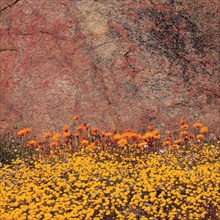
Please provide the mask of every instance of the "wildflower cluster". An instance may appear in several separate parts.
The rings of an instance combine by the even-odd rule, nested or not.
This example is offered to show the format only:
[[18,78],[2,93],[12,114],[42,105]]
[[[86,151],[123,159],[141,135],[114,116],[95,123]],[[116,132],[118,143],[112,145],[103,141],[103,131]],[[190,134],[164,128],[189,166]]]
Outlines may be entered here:
[[167,148],[170,151],[186,148],[190,148],[191,145],[196,143],[201,144],[208,141],[208,128],[199,122],[190,127],[182,118],[180,121],[180,131],[174,135],[169,131],[166,136],[162,136],[160,132],[152,126],[147,126],[145,134],[141,134],[127,130],[121,133],[116,131],[112,132],[102,132],[97,128],[93,128],[84,123],[79,123],[79,118],[77,114],[73,119],[75,126],[65,125],[60,133],[54,133],[47,131],[42,134],[42,139],[37,141],[27,137],[28,132],[24,133],[28,129],[23,129],[17,132],[18,135],[22,141],[20,149],[25,148],[20,155],[27,158],[29,154],[35,156],[39,154],[49,156],[51,153],[56,154],[60,154],[60,150],[62,153],[64,149],[72,153],[83,150],[89,151],[97,153],[104,150],[104,151],[114,155],[115,157],[124,158],[132,156],[145,155],[154,152],[160,152]]
[[184,120],[180,120],[180,131],[176,136],[169,132],[164,138],[159,131],[148,125],[144,134],[140,134],[127,130],[123,133],[117,132],[103,132],[96,128],[91,128],[85,123],[79,123],[78,116],[74,117],[75,128],[71,130],[71,126],[67,125],[63,127],[62,132],[56,133],[47,132],[43,133],[42,140],[29,139],[27,135],[18,133],[19,138],[27,150],[20,159],[14,160],[11,165],[4,165],[0,171],[1,184],[0,189],[1,194],[0,201],[0,215],[2,220],[43,219],[48,220],[53,219],[62,220],[66,219],[105,220],[133,220],[162,219],[173,220],[186,219],[193,220],[220,219],[220,193],[219,189],[220,181],[220,153],[219,142],[211,143],[206,143],[208,139],[208,128],[199,123],[194,124],[191,128]]

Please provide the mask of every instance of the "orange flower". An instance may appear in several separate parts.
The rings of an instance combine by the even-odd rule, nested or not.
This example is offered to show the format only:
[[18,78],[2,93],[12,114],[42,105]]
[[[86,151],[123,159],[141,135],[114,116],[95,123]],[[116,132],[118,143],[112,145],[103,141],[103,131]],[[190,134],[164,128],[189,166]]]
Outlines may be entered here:
[[112,139],[114,140],[118,140],[122,138],[122,135],[118,133],[114,135]]
[[44,138],[48,138],[53,136],[51,132],[45,132],[43,135]]
[[172,135],[172,132],[168,132],[167,135],[169,137],[173,136]]
[[204,133],[203,134],[208,132],[208,127],[203,127],[200,129],[200,133]]
[[147,142],[145,141],[141,142],[137,145],[140,147],[141,147],[141,148],[146,146],[147,144]]
[[17,133],[18,136],[23,136],[25,133],[26,135],[26,133],[25,129],[21,129],[23,130],[19,130]]
[[27,146],[32,147],[34,147],[35,146],[37,142],[34,140],[30,140],[29,142],[28,140]]
[[57,147],[59,145],[57,141],[54,141],[50,142],[50,147]]
[[79,137],[79,133],[76,133],[72,135],[75,137]]
[[159,135],[161,133],[157,130],[156,130],[152,133],[155,135]]
[[189,134],[190,139],[191,138],[195,138],[195,135],[193,134]]
[[113,136],[112,135],[112,133],[110,132],[104,132],[104,136],[107,137]]
[[137,140],[139,140],[143,137],[142,136],[141,134],[133,133],[133,138]]
[[81,145],[86,146],[84,145],[88,145],[89,141],[87,140],[82,140],[81,143]]
[[96,133],[100,130],[97,128],[93,128],[91,132],[94,133]]
[[193,127],[199,128],[203,126],[203,124],[199,123],[195,123],[194,125],[193,123]]
[[144,134],[142,138],[145,139],[149,139],[154,137],[154,134],[149,132],[148,132]]
[[128,140],[123,138],[121,139],[116,143],[120,146],[123,146],[127,144],[128,142],[126,141]]
[[186,131],[181,131],[180,134],[181,136],[185,136],[189,133]]
[[122,136],[127,139],[131,139],[132,137],[132,133],[129,131],[127,131],[123,133]]
[[179,125],[180,123],[180,125],[184,125],[185,124],[185,120],[184,119],[180,119]]
[[160,139],[161,135],[160,134],[156,134],[152,137],[155,139]]
[[43,146],[45,142],[41,140],[38,142],[38,147],[43,147]]
[[58,133],[57,133],[52,136],[52,140],[56,141],[62,136]]
[[196,136],[198,140],[200,140],[204,139],[204,135],[200,134],[199,134]]
[[88,127],[85,123],[76,127],[76,130],[79,131],[79,132],[88,130]]
[[72,119],[75,121],[79,119],[79,116],[77,115],[75,115]]
[[95,146],[95,143],[90,143],[92,144],[88,145],[87,149],[90,151],[94,150]]
[[71,126],[65,125],[62,130],[64,131],[68,131],[70,127]]
[[152,131],[154,129],[153,126],[149,126],[146,128],[150,131]]
[[71,137],[71,132],[65,132],[64,131],[63,136],[67,138]]
[[169,147],[172,149],[179,149],[180,146],[178,144],[174,144]]
[[26,134],[31,132],[32,130],[32,128],[26,128],[24,129],[26,133]]
[[165,140],[162,144],[162,146],[167,146],[171,144],[171,141],[169,140]]
[[159,131],[157,130],[156,129],[153,133],[153,138],[156,139],[160,139],[161,136]]
[[179,140],[175,140],[174,143],[175,144],[180,144],[184,141],[181,139],[177,139]]
[[181,126],[182,131],[183,130],[187,130],[189,127],[189,125],[187,124],[185,124]]
[[188,134],[187,136],[186,134],[183,138],[185,139],[183,140],[188,140],[189,138]]

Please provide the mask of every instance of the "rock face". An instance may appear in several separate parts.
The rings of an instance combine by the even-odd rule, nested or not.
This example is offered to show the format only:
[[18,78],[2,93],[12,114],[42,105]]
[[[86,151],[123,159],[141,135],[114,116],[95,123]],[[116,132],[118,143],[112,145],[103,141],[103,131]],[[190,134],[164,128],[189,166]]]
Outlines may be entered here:
[[71,120],[73,115],[79,114],[83,121],[106,130],[121,129],[130,129],[141,132],[150,124],[164,130],[174,129],[180,118],[185,118],[189,121],[200,121],[209,126],[216,135],[219,131],[219,79],[219,41],[220,5],[219,0],[141,0],[137,1],[127,0],[122,1],[111,0],[1,0],[0,11],[0,30],[1,34],[0,49],[1,81],[0,99],[1,105],[0,132],[3,133],[14,127],[32,126],[36,131],[55,130]]

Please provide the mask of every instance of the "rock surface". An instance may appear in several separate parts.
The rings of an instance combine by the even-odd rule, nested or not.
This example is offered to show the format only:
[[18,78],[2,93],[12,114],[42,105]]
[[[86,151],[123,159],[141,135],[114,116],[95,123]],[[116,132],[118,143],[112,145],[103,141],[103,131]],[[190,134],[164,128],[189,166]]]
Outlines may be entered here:
[[0,97],[0,132],[3,133],[15,127],[21,127],[32,126],[36,132],[59,129],[63,125],[70,122],[73,115],[79,114],[83,121],[106,130],[121,129],[130,129],[141,132],[150,124],[164,130],[175,129],[178,122],[181,117],[193,122],[198,121],[202,122],[209,126],[215,134],[219,133],[219,75],[219,41],[220,5],[219,0],[146,0],[133,1],[129,0],[120,1],[113,0],[1,0],[0,5],[0,64],[1,71],[0,80],[1,84]]

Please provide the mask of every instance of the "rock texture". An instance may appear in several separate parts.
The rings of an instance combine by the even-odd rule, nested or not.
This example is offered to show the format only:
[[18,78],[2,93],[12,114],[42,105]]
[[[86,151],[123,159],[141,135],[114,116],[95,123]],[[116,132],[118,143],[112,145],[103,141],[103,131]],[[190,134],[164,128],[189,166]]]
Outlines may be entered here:
[[216,135],[219,131],[219,75],[219,41],[220,5],[219,0],[141,0],[137,1],[127,0],[120,1],[114,0],[0,0],[0,31],[1,35],[0,48],[1,81],[0,99],[1,105],[0,132],[3,133],[14,127],[32,126],[36,132],[47,130],[56,130],[65,123],[69,123],[73,115],[80,114],[82,120],[106,130],[130,128],[141,133],[149,123],[163,130],[174,129],[181,116],[189,121],[199,121],[209,125]]

